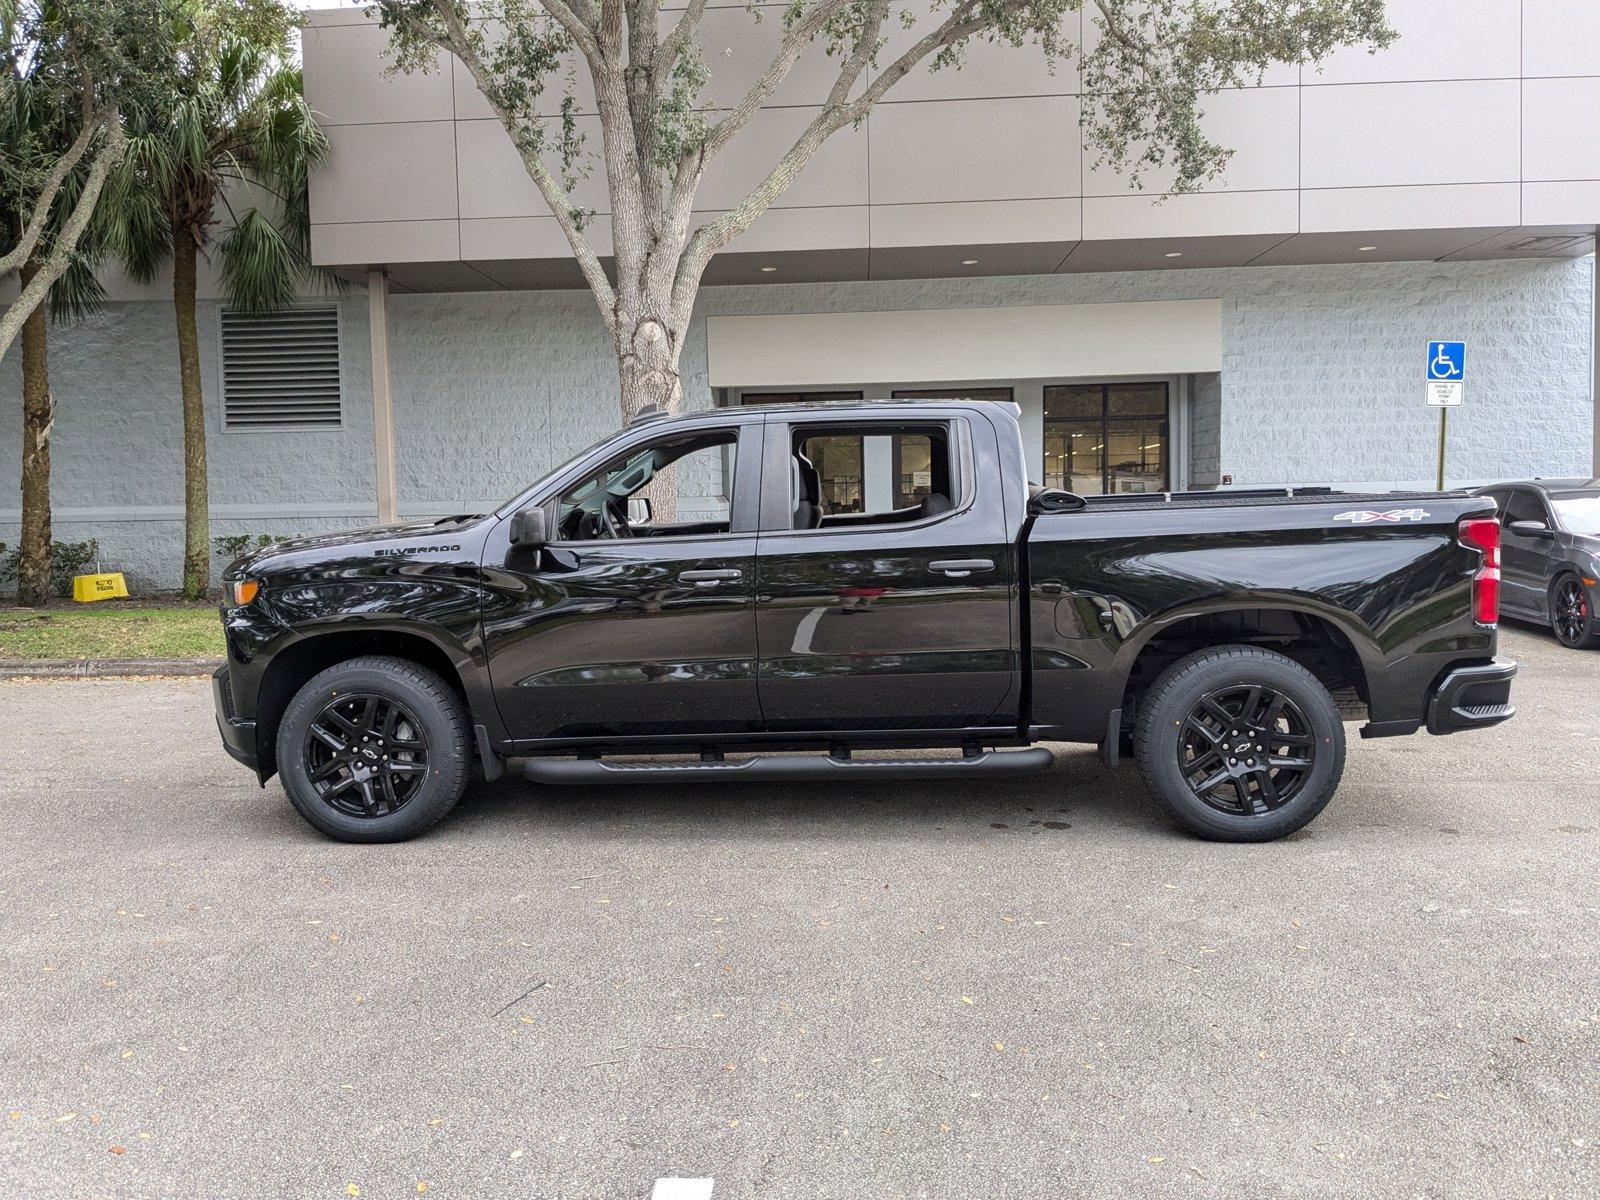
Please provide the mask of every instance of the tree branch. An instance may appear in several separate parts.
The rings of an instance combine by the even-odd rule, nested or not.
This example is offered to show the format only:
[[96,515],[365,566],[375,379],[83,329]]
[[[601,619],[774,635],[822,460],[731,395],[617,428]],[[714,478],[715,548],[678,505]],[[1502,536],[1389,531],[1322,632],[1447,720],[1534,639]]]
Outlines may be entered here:
[[93,141],[109,125],[116,125],[115,115],[102,112],[83,123],[82,128],[65,155],[60,158],[42,183],[31,214],[16,245],[0,257],[0,278],[18,270],[32,254],[48,223],[52,207],[69,175],[75,169]]
[[522,118],[507,109],[497,98],[499,90],[468,36],[454,5],[447,0],[435,0],[435,9],[444,25],[445,36],[442,41],[429,30],[417,29],[418,35],[452,53],[466,66],[480,91],[511,138],[526,171],[541,193],[567,239],[609,330],[614,326],[615,293],[603,267],[580,227],[575,205],[545,164],[537,151],[528,147],[517,131]]
[[108,120],[105,139],[92,161],[82,189],[67,220],[53,240],[50,249],[39,270],[22,290],[20,296],[0,316],[0,358],[4,357],[29,316],[47,297],[50,289],[68,269],[74,252],[93,215],[109,172],[121,159],[126,149],[126,138],[118,118],[114,113]]
[[673,65],[681,54],[685,52],[701,24],[708,5],[708,0],[691,0],[686,9],[666,38],[661,41],[651,67],[653,73],[658,78]]
[[841,102],[833,97],[846,97],[861,67],[847,80],[853,61],[846,61],[830,100],[769,173],[738,205],[697,229],[684,250],[674,286],[675,306],[691,303],[706,265],[715,253],[745,231],[779,198],[830,135],[867,115],[883,94],[928,56],[969,37],[990,23],[972,0],[962,0],[944,21],[895,60],[853,101]]
[[[698,155],[702,166],[709,161],[740,131],[786,79],[805,50],[827,23],[846,8],[852,0],[822,0],[787,30],[774,57],[762,75],[731,110],[708,131]],[[887,0],[877,0],[886,10]]]

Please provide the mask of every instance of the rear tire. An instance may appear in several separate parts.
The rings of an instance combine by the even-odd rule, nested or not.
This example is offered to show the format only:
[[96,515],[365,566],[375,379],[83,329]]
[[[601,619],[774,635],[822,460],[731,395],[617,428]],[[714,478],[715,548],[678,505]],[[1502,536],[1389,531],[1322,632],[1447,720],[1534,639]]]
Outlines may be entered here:
[[1330,801],[1342,774],[1346,741],[1338,707],[1327,690],[1305,667],[1278,653],[1246,644],[1199,651],[1171,665],[1154,683],[1140,707],[1135,736],[1135,754],[1142,777],[1158,799],[1191,832],[1211,840],[1238,842],[1268,841],[1291,834],[1313,820]]
[[1557,639],[1562,645],[1576,649],[1594,649],[1600,646],[1600,624],[1591,602],[1588,590],[1580,578],[1569,572],[1558,577],[1552,585],[1549,596],[1549,624]]
[[384,656],[363,656],[334,665],[309,680],[288,704],[277,734],[277,762],[285,791],[300,816],[320,831],[337,840],[361,843],[397,842],[414,837],[442,820],[458,802],[470,775],[472,759],[470,729],[459,696],[437,673],[408,660]]

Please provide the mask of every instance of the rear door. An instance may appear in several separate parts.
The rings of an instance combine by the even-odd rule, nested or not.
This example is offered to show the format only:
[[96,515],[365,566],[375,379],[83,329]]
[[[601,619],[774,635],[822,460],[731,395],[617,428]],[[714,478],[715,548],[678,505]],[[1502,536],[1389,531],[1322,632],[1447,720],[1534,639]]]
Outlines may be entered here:
[[[1016,562],[1005,509],[1001,457],[995,429],[981,411],[947,408],[874,419],[841,420],[824,414],[771,415],[766,432],[756,593],[761,710],[770,731],[930,730],[1015,723],[1018,686],[1015,617]],[[860,487],[847,485],[858,468]]]

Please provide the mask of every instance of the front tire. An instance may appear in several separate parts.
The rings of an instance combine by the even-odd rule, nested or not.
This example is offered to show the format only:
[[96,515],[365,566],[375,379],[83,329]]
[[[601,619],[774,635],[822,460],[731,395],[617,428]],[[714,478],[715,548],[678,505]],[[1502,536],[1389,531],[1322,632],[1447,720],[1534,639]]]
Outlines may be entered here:
[[277,763],[286,794],[304,820],[336,840],[363,843],[397,842],[414,837],[442,820],[458,802],[471,772],[470,730],[459,696],[438,674],[414,662],[386,656],[365,656],[336,664],[309,680],[292,699],[283,716],[277,736]]
[[1550,625],[1558,641],[1565,646],[1576,649],[1593,649],[1600,645],[1600,630],[1588,590],[1581,579],[1571,574],[1562,574],[1553,584],[1550,594]]
[[1166,808],[1190,831],[1209,840],[1258,843],[1283,837],[1305,826],[1328,805],[1342,774],[1346,749],[1340,711],[1329,693],[1309,670],[1283,655],[1254,646],[1236,645],[1203,650],[1173,663],[1154,683],[1141,705],[1135,736],[1135,755],[1145,783]]

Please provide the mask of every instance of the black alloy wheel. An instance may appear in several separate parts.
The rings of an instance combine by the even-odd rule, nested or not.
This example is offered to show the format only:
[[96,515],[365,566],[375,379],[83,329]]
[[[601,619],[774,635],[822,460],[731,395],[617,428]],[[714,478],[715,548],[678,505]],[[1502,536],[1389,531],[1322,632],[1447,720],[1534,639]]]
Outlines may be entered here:
[[448,815],[464,793],[473,765],[472,733],[462,696],[436,672],[412,660],[382,655],[368,655],[336,663],[305,682],[286,706],[276,731],[276,764],[287,796],[300,816],[322,833],[342,841],[368,843],[401,841],[424,832]]
[[1185,828],[1206,839],[1234,842],[1262,842],[1284,837],[1304,827],[1327,806],[1337,787],[1344,765],[1345,741],[1340,710],[1323,682],[1302,664],[1268,647],[1239,643],[1200,650],[1170,664],[1137,701],[1134,756],[1144,781],[1158,800]]
[[428,773],[428,749],[425,733],[415,715],[394,698],[367,693],[342,694],[324,706],[309,724],[304,740],[304,765],[307,778],[323,803],[341,813],[358,818],[373,818],[395,813],[416,795]]
[[1193,795],[1206,806],[1230,815],[1248,817],[1273,811],[1294,799],[1315,766],[1316,740],[1309,721],[1291,698],[1265,685],[1242,685],[1211,692],[1200,698],[1183,723],[1176,748],[1180,772]]
[[1552,628],[1558,640],[1564,645],[1576,648],[1588,645],[1591,638],[1591,608],[1587,590],[1579,579],[1569,576],[1557,582],[1552,599]]

